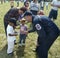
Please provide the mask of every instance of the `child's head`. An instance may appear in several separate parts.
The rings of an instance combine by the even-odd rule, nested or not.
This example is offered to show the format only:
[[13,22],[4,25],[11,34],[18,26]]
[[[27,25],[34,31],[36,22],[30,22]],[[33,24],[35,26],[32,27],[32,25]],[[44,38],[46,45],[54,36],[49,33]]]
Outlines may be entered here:
[[16,19],[14,18],[10,18],[9,23],[11,26],[15,27],[16,25]]
[[23,18],[24,19],[20,20],[21,24],[23,24],[24,25],[26,20]]

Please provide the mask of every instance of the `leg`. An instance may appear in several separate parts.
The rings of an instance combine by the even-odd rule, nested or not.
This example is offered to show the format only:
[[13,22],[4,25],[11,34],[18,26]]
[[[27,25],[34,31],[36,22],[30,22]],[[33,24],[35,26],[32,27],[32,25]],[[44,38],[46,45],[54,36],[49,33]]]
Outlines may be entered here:
[[21,44],[23,39],[23,35],[21,33],[19,37],[20,39],[19,43]]
[[[47,36],[47,41],[46,39],[47,46],[48,51],[49,50],[51,46],[57,38],[59,34],[56,34],[53,32],[48,35]],[[55,36],[52,36],[53,35]]]
[[53,10],[51,10],[48,17],[51,19],[53,16]]
[[[38,45],[36,49],[38,57],[39,58],[47,58],[48,56],[48,52],[47,48],[46,41],[45,42],[43,41],[41,42],[40,43],[39,47]],[[38,38],[38,40],[40,39],[42,38]]]
[[47,37],[46,39],[46,34],[44,30],[42,28],[38,38],[37,43],[38,45],[36,49],[38,57],[41,58],[47,58],[48,57],[48,53],[46,41]]
[[56,20],[57,19],[58,11],[54,10],[53,19],[54,20]]
[[8,41],[8,45],[7,54],[9,54],[13,52],[14,46],[14,41]]
[[24,35],[23,39],[23,43],[25,43],[25,42],[27,35]]

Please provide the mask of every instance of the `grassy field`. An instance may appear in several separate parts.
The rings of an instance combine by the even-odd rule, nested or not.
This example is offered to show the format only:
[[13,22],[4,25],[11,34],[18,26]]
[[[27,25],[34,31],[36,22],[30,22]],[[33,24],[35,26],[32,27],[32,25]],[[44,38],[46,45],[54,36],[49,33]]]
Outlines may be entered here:
[[[19,47],[18,44],[16,46],[15,44],[14,55],[13,57],[7,55],[6,51],[7,49],[7,43],[4,31],[4,26],[3,21],[4,15],[8,10],[10,8],[10,4],[8,3],[6,3],[2,5],[0,3],[0,58],[36,58],[36,56],[34,52],[31,50],[35,48],[36,44],[35,43],[37,38],[37,34],[36,33],[32,33],[28,34],[28,36],[26,40],[26,46],[24,47]],[[58,37],[58,38],[54,43],[49,51],[49,58],[60,58],[60,37]],[[60,29],[60,10],[58,10],[58,17],[56,21],[55,22]],[[50,5],[48,10],[45,9],[44,11],[47,16],[48,16],[50,9]],[[19,40],[18,35],[17,37],[17,43]],[[20,7],[24,4],[20,3],[22,5]]]

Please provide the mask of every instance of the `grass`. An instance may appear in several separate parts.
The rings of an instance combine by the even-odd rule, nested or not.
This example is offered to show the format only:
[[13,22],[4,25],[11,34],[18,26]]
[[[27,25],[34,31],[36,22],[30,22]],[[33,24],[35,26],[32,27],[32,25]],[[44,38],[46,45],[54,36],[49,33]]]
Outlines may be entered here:
[[[7,49],[7,44],[6,46],[7,43],[4,31],[4,27],[3,20],[5,14],[8,10],[10,8],[10,4],[8,3],[6,3],[2,5],[0,3],[0,58],[36,58],[36,56],[34,52],[33,53],[32,49],[35,48],[36,44],[35,43],[37,38],[37,34],[36,33],[32,33],[28,34],[28,36],[26,40],[26,46],[24,47],[20,47],[19,49],[18,45],[19,44],[15,45],[15,50],[14,48],[15,52],[14,50],[14,56],[12,57],[7,55],[6,51]],[[56,41],[54,43],[49,51],[49,58],[60,58],[60,37],[58,37]],[[58,17],[56,21],[55,22],[60,29],[60,10],[58,10]],[[44,11],[47,16],[48,16],[49,12],[51,7],[49,6],[48,10],[45,9]],[[19,41],[19,37],[17,35],[17,40],[16,38],[17,42]],[[23,5],[21,2],[20,4],[20,8],[22,4]],[[16,6],[16,3],[15,4]]]

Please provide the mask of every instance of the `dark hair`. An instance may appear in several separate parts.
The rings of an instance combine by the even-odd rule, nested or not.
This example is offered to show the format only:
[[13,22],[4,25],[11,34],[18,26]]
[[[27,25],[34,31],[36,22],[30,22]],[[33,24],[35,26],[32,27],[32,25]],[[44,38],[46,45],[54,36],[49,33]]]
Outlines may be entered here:
[[24,6],[26,6],[26,4],[30,4],[28,3],[30,2],[26,1],[24,2]]
[[16,19],[14,18],[10,18],[9,22],[13,23],[16,27],[17,23],[16,25]]
[[19,9],[23,11],[23,13],[28,10],[27,9],[26,7],[22,7]]
[[25,17],[26,16],[32,16],[32,12],[28,11],[26,11],[23,16]]

